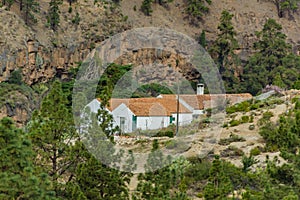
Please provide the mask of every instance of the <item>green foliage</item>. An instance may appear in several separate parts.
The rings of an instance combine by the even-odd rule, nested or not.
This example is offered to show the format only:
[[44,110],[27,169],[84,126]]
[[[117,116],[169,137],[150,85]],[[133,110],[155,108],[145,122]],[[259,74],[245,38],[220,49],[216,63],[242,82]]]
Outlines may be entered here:
[[153,0],[143,0],[142,4],[140,10],[141,8],[141,10],[145,15],[150,16],[153,11],[152,8],[152,4]]
[[[171,2],[173,2],[173,0],[143,0],[142,4],[140,8],[140,9],[145,15],[150,16],[153,11],[152,8],[152,4],[155,3],[160,4],[158,5],[166,7],[168,6],[167,4]],[[134,11],[136,11],[136,6],[133,7]]]
[[37,21],[34,15],[34,13],[40,12],[39,11],[39,3],[35,0],[22,0],[22,9],[19,10],[23,10],[23,12],[25,16],[25,22],[28,26],[30,22],[36,23],[35,22]]
[[258,161],[255,159],[254,159],[253,155],[248,156],[250,157],[245,156],[244,155],[242,159],[243,167],[243,171],[245,172],[249,171],[249,169],[252,165],[257,163]]
[[241,122],[238,120],[233,119],[233,121],[232,119],[229,123],[231,127],[238,126]]
[[232,184],[228,176],[224,173],[224,169],[223,167],[224,163],[220,160],[219,156],[215,156],[215,158],[212,164],[212,166],[209,172],[209,176],[207,185],[205,187],[204,191],[204,195],[205,199],[209,200],[222,199],[226,197],[231,191],[232,193],[233,188]]
[[[185,169],[189,166],[189,162],[183,158],[180,158],[171,163],[171,157],[165,157],[159,149],[159,145],[157,140],[154,140],[152,150],[148,157],[146,166],[145,164],[146,173],[139,175],[139,181],[135,195],[135,199],[167,199],[169,200],[174,199],[183,200],[187,200],[188,198],[185,192],[186,187],[182,185],[179,185],[180,181],[183,177]],[[169,164],[169,166],[166,165]]]
[[204,48],[206,48],[207,44],[205,31],[203,29],[199,38],[199,44]]
[[52,86],[51,90],[42,102],[41,109],[33,114],[31,121],[28,125],[29,136],[32,140],[35,151],[44,159],[36,159],[36,163],[44,168],[50,175],[52,180],[55,184],[55,189],[57,193],[59,189],[57,180],[64,178],[68,179],[70,175],[66,175],[66,171],[73,163],[68,161],[67,157],[70,149],[70,141],[75,139],[76,134],[73,120],[71,112],[67,107],[68,102],[62,90],[61,82],[55,81]]
[[242,102],[229,107],[226,107],[226,110],[227,114],[231,114],[237,112],[248,112],[250,109],[250,105],[251,105],[249,101],[244,101]]
[[79,25],[81,19],[79,14],[80,13],[76,12],[75,16],[72,20],[72,23],[76,25]]
[[162,128],[164,129],[160,129],[156,135],[153,136],[156,137],[170,137],[170,138],[174,137],[174,130],[175,132],[174,128]]
[[260,147],[257,146],[255,147],[252,149],[251,148],[250,155],[252,156],[256,156],[260,154],[261,152]]
[[[299,134],[299,120],[300,116],[296,110],[294,111],[295,115],[287,116],[281,116],[280,118],[278,127],[275,127],[272,123],[268,122],[261,128],[260,133],[266,141],[266,146],[267,150],[273,151],[278,149],[284,152],[286,152],[295,153],[300,141]],[[269,118],[272,114],[267,114],[265,118]]]
[[297,75],[299,74],[299,70],[300,58],[292,53],[291,46],[285,42],[286,36],[282,31],[282,27],[273,19],[268,19],[264,26],[262,31],[256,33],[259,40],[258,42],[254,43],[254,48],[257,52],[250,58],[245,68],[243,77],[244,81],[244,90],[249,92],[253,94],[257,94],[263,88],[268,84],[277,84],[286,88],[290,88],[297,79]]
[[283,15],[285,11],[288,11],[288,13],[291,17],[291,11],[294,12],[298,9],[298,4],[299,0],[268,0],[275,4],[277,11],[277,13],[279,18],[281,18],[285,15]]
[[254,124],[250,124],[252,125],[249,125],[248,129],[250,130],[254,130],[255,129],[255,125]]
[[[104,100],[104,99],[108,100],[112,97],[112,93],[114,90],[114,88],[117,83],[126,73],[132,69],[132,65],[123,65],[125,66],[114,64],[110,64],[105,70],[99,81],[99,83],[96,92],[96,97],[99,97]],[[129,91],[124,90],[124,88],[120,88],[123,90],[119,91],[116,91],[116,94],[120,96],[114,96],[115,98],[127,96],[128,98],[132,95],[129,96]],[[130,85],[131,83],[131,79],[125,77],[125,81],[130,81]],[[125,82],[124,85],[129,84],[129,83]]]
[[69,195],[68,199],[93,199],[122,200],[129,200],[128,188],[126,184],[128,184],[130,180],[126,173],[123,173],[115,169],[113,169],[103,164],[98,160],[86,153],[84,158],[86,161],[79,164],[76,169],[75,175],[73,175],[77,178],[67,184],[67,194]]
[[34,152],[32,148],[31,143],[25,136],[24,132],[20,129],[18,129],[14,126],[13,121],[9,118],[3,118],[0,122],[0,157],[1,161],[0,166],[0,199],[36,199],[40,200],[45,199],[55,199],[55,193],[52,189],[52,185],[48,178],[47,174],[43,173],[35,166],[33,161],[35,156]]
[[294,83],[292,87],[293,89],[297,89],[300,90],[300,75],[298,78]]
[[232,143],[233,142],[241,142],[245,141],[245,138],[239,136],[234,134],[230,134],[230,137],[229,138],[225,138],[221,139],[220,140],[218,143],[218,144],[223,145],[228,145]]
[[221,152],[221,156],[226,157],[230,157],[243,156],[244,154],[244,152],[240,149],[235,146],[230,146],[228,147],[224,150]]
[[156,97],[160,94],[172,94],[172,91],[167,87],[157,83],[149,83],[151,84],[147,84],[143,85],[136,90],[132,95],[133,98],[146,97]]
[[250,121],[250,117],[245,115],[246,116],[242,116],[241,119],[241,123],[248,123]]
[[274,115],[272,112],[268,111],[264,112],[262,117],[260,120],[259,118],[258,125],[262,125],[266,124],[270,122],[271,117],[275,116]]
[[56,31],[58,26],[60,22],[60,17],[59,13],[60,15],[59,5],[63,4],[61,0],[51,0],[49,3],[49,10],[47,15],[47,19],[48,23],[50,26],[52,30]]
[[233,14],[231,14],[227,11],[225,9],[222,13],[220,20],[220,24],[218,26],[219,33],[217,38],[214,42],[212,46],[210,47],[209,51],[216,63],[218,67],[224,81],[226,91],[230,93],[234,92],[238,93],[239,81],[235,74],[237,68],[240,63],[238,56],[233,52],[239,48],[238,42],[236,38],[236,32],[234,29],[232,22]]
[[19,69],[15,70],[10,74],[9,80],[8,78],[8,83],[12,84],[21,85],[23,84],[22,77],[22,71]]
[[193,22],[191,23],[198,24],[198,20],[202,19],[203,15],[209,12],[209,8],[208,5],[211,5],[212,1],[210,0],[187,0],[186,6],[187,6],[185,11],[189,16],[192,21]]

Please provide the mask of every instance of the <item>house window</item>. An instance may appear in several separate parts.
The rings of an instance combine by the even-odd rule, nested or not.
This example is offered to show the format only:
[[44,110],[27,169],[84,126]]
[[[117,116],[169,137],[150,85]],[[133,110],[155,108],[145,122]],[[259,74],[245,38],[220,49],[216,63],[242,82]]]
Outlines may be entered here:
[[170,116],[170,125],[174,120],[175,122],[175,117]]
[[120,117],[120,128],[121,132],[125,132],[125,117]]

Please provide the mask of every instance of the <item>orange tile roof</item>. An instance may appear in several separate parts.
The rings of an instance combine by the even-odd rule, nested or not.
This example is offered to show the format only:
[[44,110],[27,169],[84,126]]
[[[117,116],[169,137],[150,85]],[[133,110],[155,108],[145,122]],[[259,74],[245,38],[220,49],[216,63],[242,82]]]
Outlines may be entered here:
[[[177,100],[174,98],[166,99],[168,98],[139,98],[121,99],[117,99],[113,98],[111,99],[110,99],[108,108],[111,112],[113,110],[123,103],[124,104],[136,115],[139,116],[171,116],[172,114],[177,112]],[[179,104],[179,113],[192,113],[186,107],[181,104]],[[101,102],[100,98],[97,100]]]
[[[216,107],[219,102],[220,104],[220,101],[229,101],[230,104],[234,104],[239,102],[242,101],[250,99],[253,97],[250,93],[242,93],[240,94],[206,94],[202,95],[190,94],[180,94],[179,97],[183,100],[189,105],[195,109],[200,110],[204,110],[202,109]],[[168,99],[172,98],[176,99],[176,95],[173,94],[169,95],[164,95],[163,93],[162,98],[166,98]]]
[[[171,94],[161,94],[162,98],[133,98],[127,99],[113,98],[109,100],[109,106],[106,107],[111,111],[113,110],[123,103],[137,116],[169,116],[172,114],[177,112],[177,95]],[[216,107],[221,101],[229,101],[230,104],[238,103],[238,102],[247,100],[252,98],[252,95],[249,93],[243,93],[239,94],[203,94],[205,95],[182,94],[178,96],[185,101],[189,105],[194,109],[201,110],[208,108]],[[179,113],[191,113],[190,110],[180,103],[179,106]],[[99,98],[98,100],[100,103],[101,101]]]

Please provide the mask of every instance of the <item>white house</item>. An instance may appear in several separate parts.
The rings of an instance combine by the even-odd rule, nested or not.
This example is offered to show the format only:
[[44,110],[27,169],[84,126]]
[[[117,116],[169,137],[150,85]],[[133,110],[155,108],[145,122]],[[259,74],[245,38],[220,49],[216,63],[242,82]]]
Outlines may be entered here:
[[[179,94],[179,103],[177,100],[178,96],[173,94],[169,95],[160,95],[156,98],[139,98],[121,99],[113,98],[109,101],[109,105],[105,109],[112,114],[115,126],[119,126],[122,132],[129,133],[135,131],[136,129],[147,130],[160,129],[168,126],[173,123],[177,124],[177,109],[178,111],[178,125],[183,125],[190,124],[193,119],[204,113],[204,109],[217,107],[220,103],[220,101],[227,101],[232,104],[247,100],[252,98],[252,95],[248,93],[242,94],[204,94],[204,84],[197,84],[197,94]],[[101,101],[100,99],[95,99],[88,104],[92,112],[97,113],[98,109],[100,109]]]
[[[146,98],[133,98],[123,103],[113,110],[112,112],[115,122],[120,128],[124,133],[131,132],[137,129],[146,130],[151,130],[163,128],[168,126],[173,123],[176,123],[177,119],[177,100],[168,99]],[[185,107],[181,104],[179,104],[179,124],[182,125],[191,123],[192,119],[192,113]]]

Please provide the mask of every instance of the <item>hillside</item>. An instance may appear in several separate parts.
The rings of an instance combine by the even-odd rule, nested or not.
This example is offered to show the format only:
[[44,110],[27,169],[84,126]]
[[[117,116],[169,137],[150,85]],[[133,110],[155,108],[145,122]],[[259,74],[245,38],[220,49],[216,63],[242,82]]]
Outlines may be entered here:
[[[300,198],[300,33],[300,0],[96,0],[1,0],[0,8],[0,199],[44,200],[78,199],[107,200],[253,200],[295,200]],[[152,29],[144,35],[139,33],[114,36],[118,33],[142,27],[160,27],[169,29]],[[217,89],[214,96],[205,95],[223,84],[227,93],[233,93],[233,98],[222,99],[221,91]],[[202,9],[196,18],[186,13],[189,2],[193,9]],[[198,55],[192,56],[198,43],[204,47]],[[115,58],[106,63],[100,59],[104,56]],[[104,41],[106,46],[98,52],[96,48]],[[197,89],[197,101],[192,100],[192,93]],[[185,34],[178,37],[172,30]],[[116,105],[109,101],[111,97],[115,98]],[[103,63],[108,65],[106,69],[101,68]],[[124,47],[128,51],[120,55]],[[159,98],[140,99],[150,96]],[[100,80],[93,81],[100,74]]]

